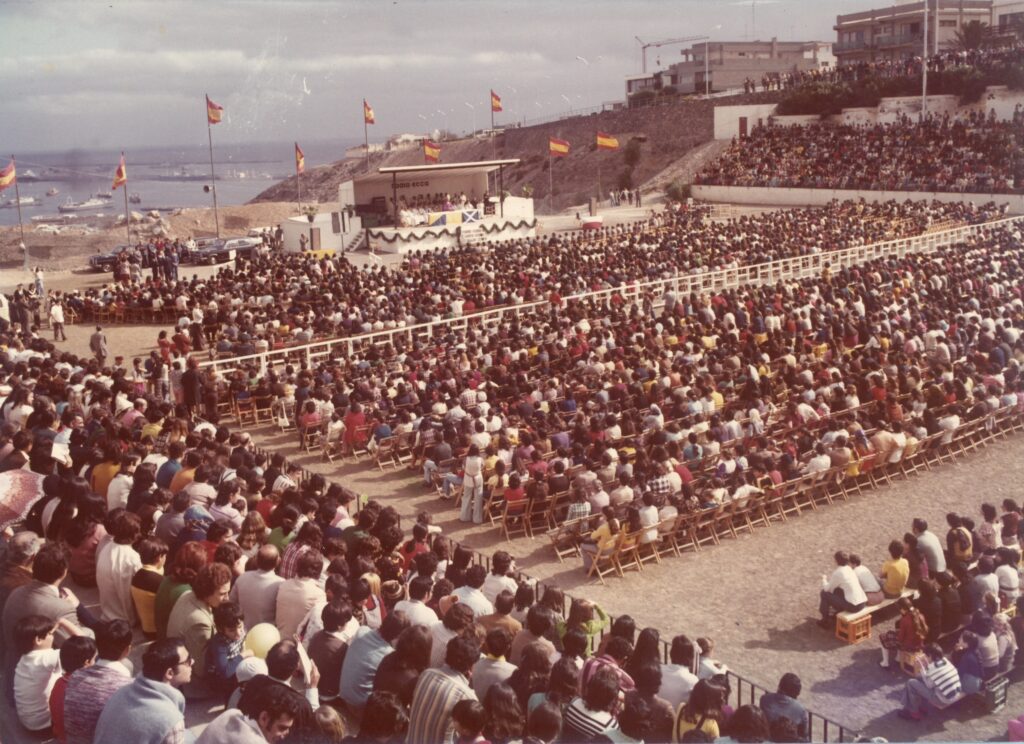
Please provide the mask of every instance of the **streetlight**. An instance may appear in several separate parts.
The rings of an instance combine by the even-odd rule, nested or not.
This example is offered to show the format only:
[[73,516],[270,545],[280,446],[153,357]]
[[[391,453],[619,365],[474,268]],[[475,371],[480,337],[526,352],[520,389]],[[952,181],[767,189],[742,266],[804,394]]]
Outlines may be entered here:
[[471,138],[475,136],[476,129],[475,124],[475,107],[472,103],[468,102],[464,102],[465,106],[471,109],[472,113],[472,118],[473,126],[471,134]]

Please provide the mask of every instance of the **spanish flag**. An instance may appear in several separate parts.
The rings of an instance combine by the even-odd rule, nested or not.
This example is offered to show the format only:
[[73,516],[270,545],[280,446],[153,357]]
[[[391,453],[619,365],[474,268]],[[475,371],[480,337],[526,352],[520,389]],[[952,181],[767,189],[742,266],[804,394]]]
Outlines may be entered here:
[[598,149],[609,149],[611,150],[618,149],[619,145],[617,137],[601,132],[597,132],[596,139],[596,144]]
[[14,184],[16,180],[16,170],[15,161],[12,159],[6,167],[0,170],[0,191],[1,191]]
[[501,97],[491,89],[490,93],[491,99],[491,112],[502,112],[503,110],[501,99]]
[[425,161],[436,163],[440,161],[441,155],[441,146],[431,140],[423,140],[423,149]]
[[304,154],[296,141],[295,146],[295,153],[296,171],[299,175],[304,172]]
[[375,119],[374,112],[372,108],[364,98],[363,102],[364,118],[364,122],[367,124],[375,124]]
[[213,102],[207,94],[206,99],[208,122],[210,125],[219,123],[222,121],[223,111],[223,107]]
[[552,137],[549,140],[549,154],[554,157],[564,157],[568,155],[570,151],[570,142]]
[[116,170],[112,186],[112,190],[115,190],[120,187],[125,185],[127,182],[126,166],[124,154],[122,153],[119,164]]

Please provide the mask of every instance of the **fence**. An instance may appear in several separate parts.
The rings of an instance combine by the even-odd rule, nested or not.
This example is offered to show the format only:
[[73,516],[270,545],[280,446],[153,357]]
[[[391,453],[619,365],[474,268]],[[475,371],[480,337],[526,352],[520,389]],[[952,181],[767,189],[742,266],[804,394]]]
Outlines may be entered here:
[[[1013,217],[989,222],[840,250],[786,258],[771,262],[690,274],[681,274],[670,278],[629,284],[619,287],[583,293],[564,298],[566,302],[607,302],[617,295],[627,304],[641,303],[646,299],[654,303],[669,290],[678,295],[709,293],[751,285],[756,286],[790,280],[819,277],[825,268],[833,271],[856,266],[880,259],[933,252],[941,247],[959,242],[986,229],[1024,223],[1024,217]],[[438,332],[465,331],[474,326],[483,330],[500,326],[549,309],[550,304],[544,300],[489,309],[466,316],[429,322],[406,327],[345,337],[340,337],[249,355],[211,360],[200,364],[222,374],[229,374],[248,365],[258,365],[261,375],[278,363],[298,362],[311,368],[320,361],[342,356],[350,359],[357,349],[369,345],[427,342]]]

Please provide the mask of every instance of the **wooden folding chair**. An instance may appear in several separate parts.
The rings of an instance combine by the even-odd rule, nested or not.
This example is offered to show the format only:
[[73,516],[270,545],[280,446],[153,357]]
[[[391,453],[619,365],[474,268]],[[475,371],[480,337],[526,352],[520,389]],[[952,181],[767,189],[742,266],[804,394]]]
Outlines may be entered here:
[[383,472],[386,464],[398,467],[394,455],[397,440],[397,436],[390,436],[382,439],[377,443],[377,446],[373,453],[374,460],[378,468]]
[[360,462],[360,457],[365,455],[369,458],[373,457],[370,447],[370,442],[372,438],[372,425],[367,424],[357,428],[350,454],[356,463]]
[[502,519],[504,506],[505,502],[504,497],[505,486],[500,484],[492,488],[485,499],[483,511],[484,519],[489,521],[490,525],[494,525]]
[[589,580],[596,575],[602,584],[605,584],[604,577],[612,573],[617,573],[621,576],[620,570],[615,562],[615,557],[618,552],[620,543],[624,537],[624,533],[620,531],[609,544],[595,554],[586,575]]
[[513,536],[521,535],[525,537],[530,537],[530,533],[527,518],[527,505],[525,501],[518,501],[511,503],[505,501],[502,508],[501,527],[504,537],[507,541],[511,542]]
[[234,410],[237,422],[240,427],[244,426],[247,422],[251,422],[254,427],[257,423],[255,401],[250,397],[242,397],[236,396],[234,400]]
[[616,567],[616,571],[620,577],[624,577],[625,569],[635,568],[638,572],[643,572],[643,565],[637,551],[639,540],[646,528],[626,533],[622,535],[612,559]]
[[590,533],[589,527],[594,517],[587,516],[564,522],[546,533],[560,562],[564,562],[564,558],[580,555],[580,542],[583,536]]
[[269,423],[273,423],[273,412],[272,408],[273,400],[272,396],[262,396],[253,398],[253,406],[256,425],[264,422]]

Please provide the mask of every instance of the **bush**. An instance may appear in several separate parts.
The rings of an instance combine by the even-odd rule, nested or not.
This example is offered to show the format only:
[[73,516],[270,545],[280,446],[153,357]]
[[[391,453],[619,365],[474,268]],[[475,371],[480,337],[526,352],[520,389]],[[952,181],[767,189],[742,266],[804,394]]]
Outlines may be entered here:
[[665,192],[666,198],[673,201],[684,202],[691,196],[691,185],[677,180],[672,182],[666,187]]

